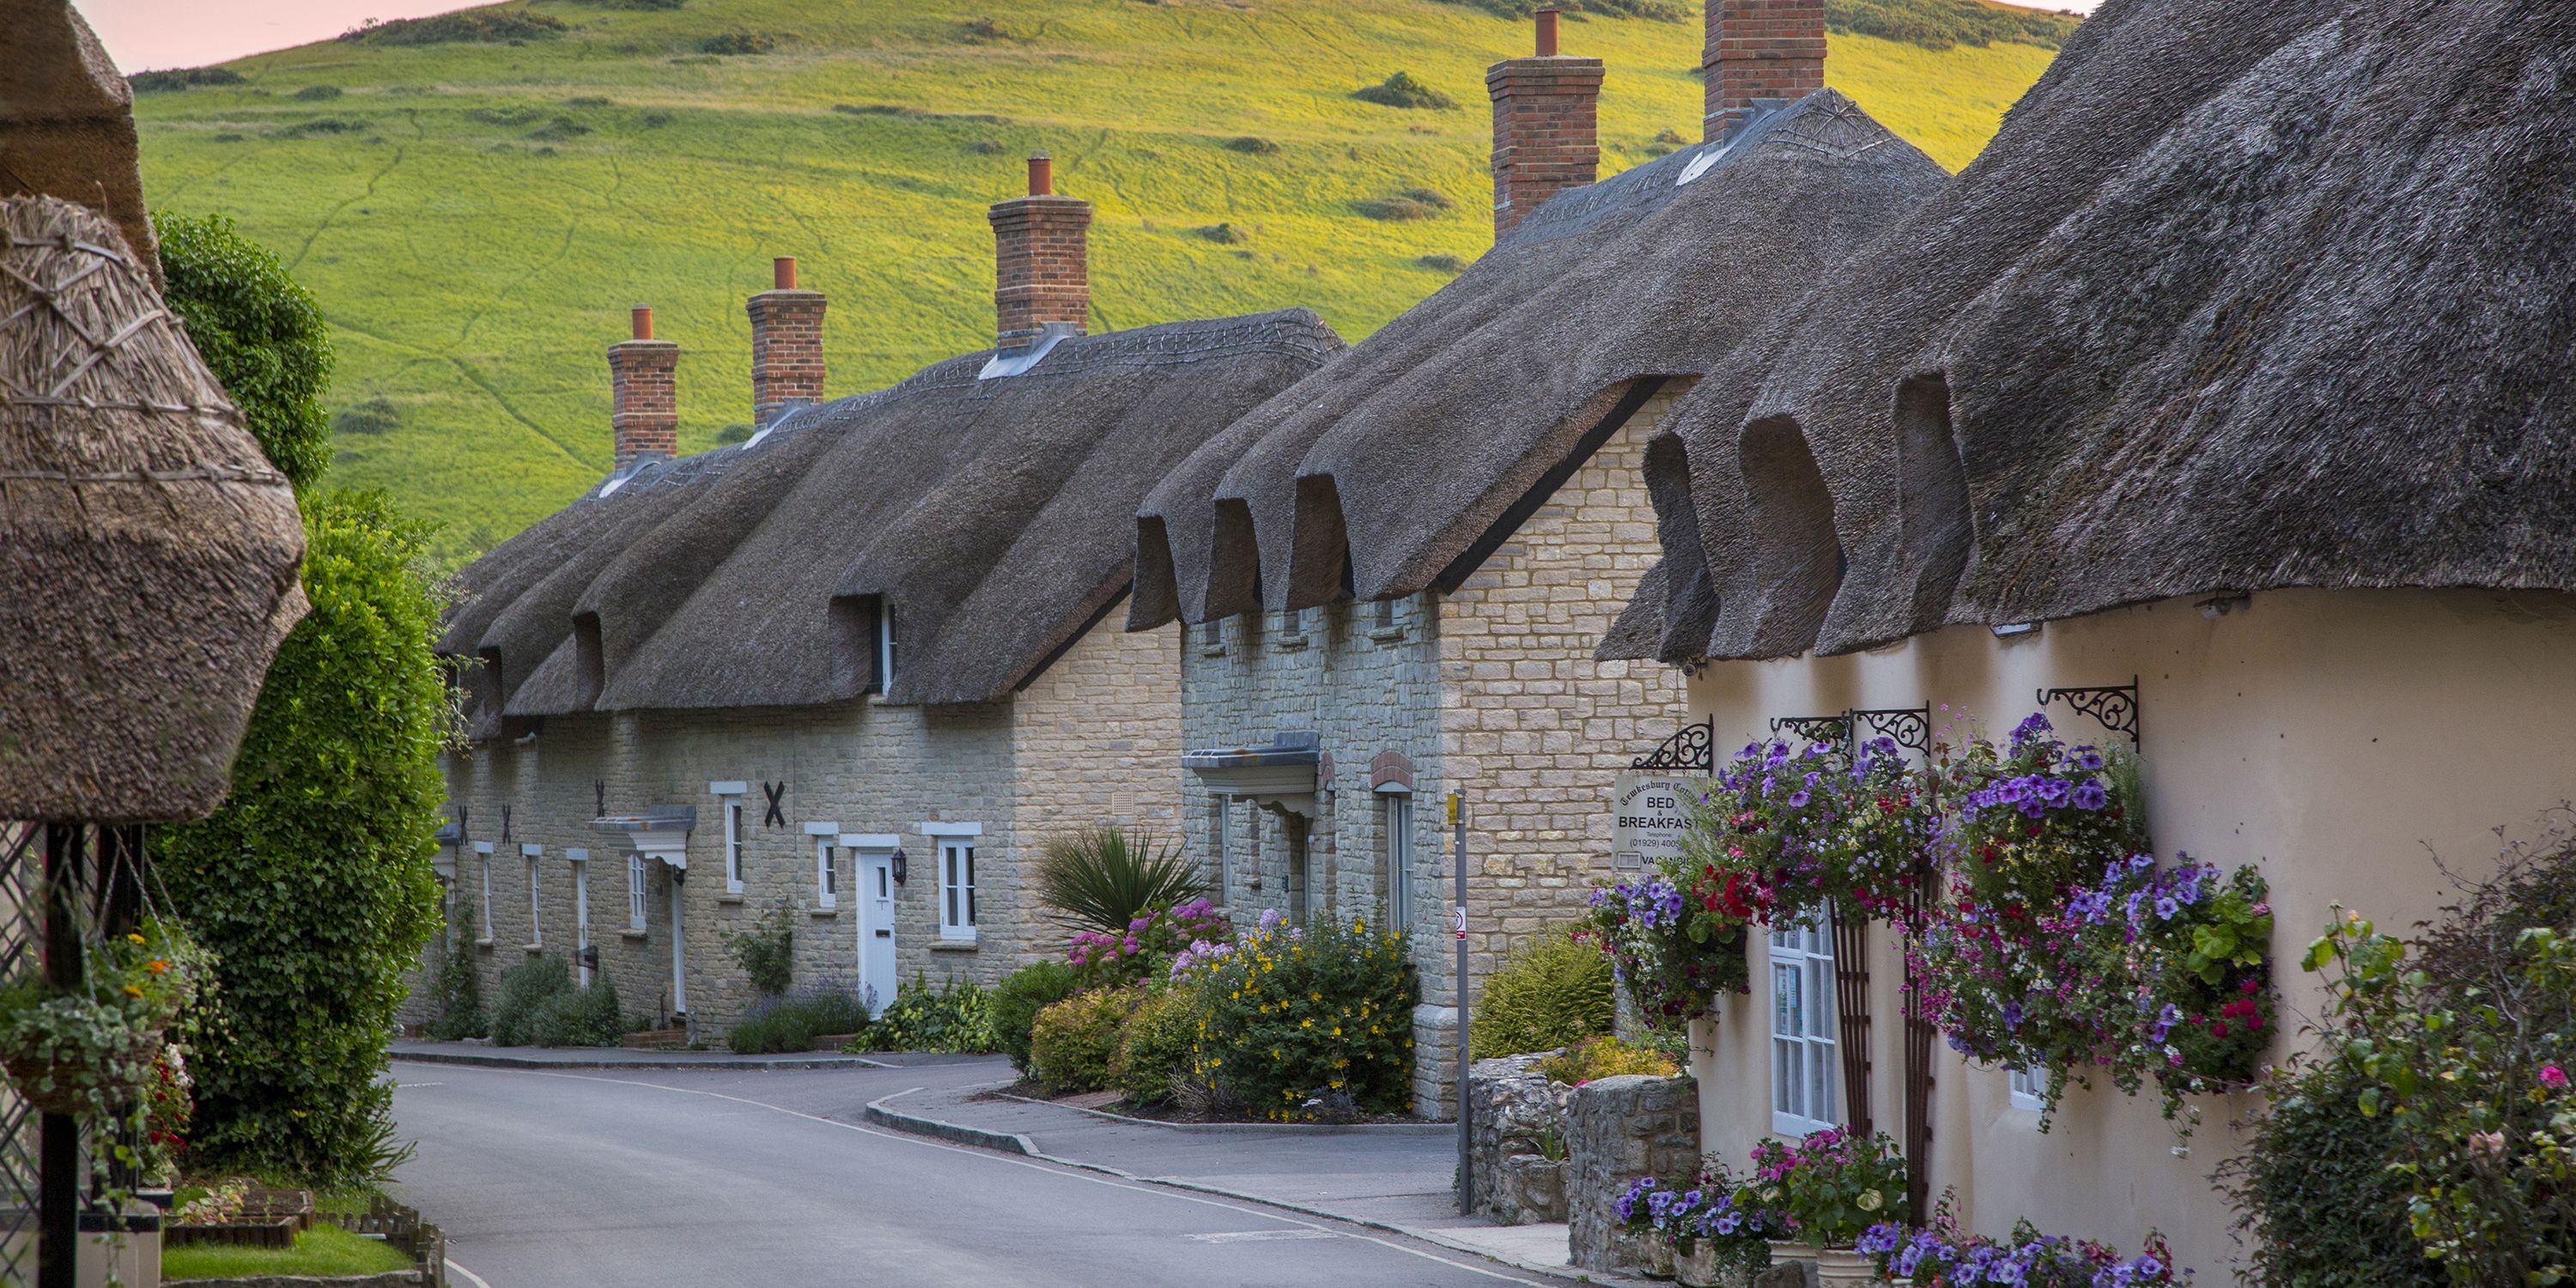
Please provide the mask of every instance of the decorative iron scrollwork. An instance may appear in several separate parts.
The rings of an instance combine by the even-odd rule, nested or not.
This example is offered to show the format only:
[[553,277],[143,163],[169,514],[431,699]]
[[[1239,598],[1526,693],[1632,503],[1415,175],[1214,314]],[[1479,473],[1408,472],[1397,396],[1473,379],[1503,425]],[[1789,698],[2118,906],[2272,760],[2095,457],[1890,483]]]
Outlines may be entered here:
[[1663,770],[1714,773],[1714,716],[1701,722],[1682,726],[1651,753],[1632,762],[1632,768],[1639,770]]
[[1788,732],[1809,743],[1822,743],[1839,750],[1848,750],[1852,740],[1852,712],[1831,715],[1775,717],[1769,721],[1773,734]]
[[1861,740],[1864,729],[1869,738],[1885,737],[1900,747],[1929,756],[1932,724],[1930,706],[1893,709],[1856,709],[1846,714],[1853,723],[1853,737]]
[[2142,747],[2140,685],[2134,676],[2128,686],[2063,687],[2042,689],[2038,694],[2038,704],[2043,710],[2053,702],[2063,698],[2076,713],[2092,718],[2110,732],[2126,734],[2135,746]]

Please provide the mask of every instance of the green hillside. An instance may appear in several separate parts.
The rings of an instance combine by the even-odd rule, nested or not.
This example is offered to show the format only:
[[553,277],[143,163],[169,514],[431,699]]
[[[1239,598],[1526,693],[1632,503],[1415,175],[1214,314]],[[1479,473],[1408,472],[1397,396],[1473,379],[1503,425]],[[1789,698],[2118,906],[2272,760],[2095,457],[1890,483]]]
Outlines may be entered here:
[[[749,414],[747,295],[767,285],[769,256],[798,255],[806,286],[831,295],[827,345],[834,394],[876,387],[934,360],[990,343],[992,268],[985,205],[1017,192],[1027,151],[1052,151],[1060,190],[1096,202],[1093,272],[1096,329],[1304,304],[1354,340],[1401,312],[1490,244],[1484,66],[1526,52],[1527,26],[1472,0],[536,0],[453,19],[521,40],[408,43],[452,28],[385,30],[231,63],[241,81],[137,94],[148,195],[157,206],[227,214],[281,255],[322,300],[339,337],[337,482],[379,486],[446,525],[442,553],[458,557],[508,536],[594,483],[609,461],[604,346],[623,336],[628,305],[654,304],[661,337],[681,343],[682,448],[701,449]],[[1941,49],[1837,31],[1827,79],[1953,169],[1971,158],[2054,51],[2018,42]],[[1607,169],[1633,165],[1697,133],[1699,22],[1599,16],[1567,24],[1566,49],[1608,61],[1601,115]],[[1400,110],[1353,97],[1401,70],[1454,98],[1456,108]],[[1441,193],[1450,206],[1384,200],[1414,187]]]

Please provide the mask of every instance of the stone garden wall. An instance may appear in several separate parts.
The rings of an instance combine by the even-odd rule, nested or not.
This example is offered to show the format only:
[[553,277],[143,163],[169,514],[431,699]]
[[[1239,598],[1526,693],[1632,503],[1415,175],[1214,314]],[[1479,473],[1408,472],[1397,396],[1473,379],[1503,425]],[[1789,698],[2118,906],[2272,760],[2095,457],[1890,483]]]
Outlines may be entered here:
[[1696,1081],[1686,1076],[1666,1078],[1630,1075],[1594,1080],[1574,1089],[1568,1104],[1569,1169],[1565,1178],[1573,1264],[1588,1270],[1633,1273],[1643,1258],[1614,1234],[1619,1223],[1613,1205],[1630,1182],[1643,1175],[1679,1181],[1696,1175],[1701,1162],[1699,1097]]

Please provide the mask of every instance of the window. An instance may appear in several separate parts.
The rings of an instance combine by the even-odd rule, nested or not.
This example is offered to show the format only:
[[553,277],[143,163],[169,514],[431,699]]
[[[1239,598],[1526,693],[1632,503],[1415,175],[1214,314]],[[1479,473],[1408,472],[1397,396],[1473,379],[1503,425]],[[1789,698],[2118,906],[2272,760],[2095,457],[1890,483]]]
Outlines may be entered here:
[[487,941],[493,937],[492,878],[492,858],[487,848],[479,855],[481,904],[481,938]]
[[1771,1019],[1773,1057],[1772,1086],[1775,1132],[1803,1134],[1838,1122],[1837,1097],[1839,1066],[1835,1051],[1834,972],[1830,923],[1821,915],[1809,924],[1771,931],[1769,955],[1773,1000]]
[[725,880],[727,893],[740,894],[744,889],[743,804],[737,799],[728,799],[724,807],[724,836]]
[[972,939],[976,937],[977,913],[975,898],[975,840],[955,837],[940,841],[941,933],[945,939]]
[[528,909],[530,917],[530,934],[527,942],[531,946],[542,946],[541,918],[540,859],[535,846],[524,847],[528,895]]
[[1373,629],[1382,632],[1393,631],[1399,627],[1399,601],[1391,598],[1374,601],[1372,605],[1373,613]]
[[2045,1097],[2049,1080],[2046,1069],[2034,1067],[2009,1069],[2009,1095],[2012,1108],[2039,1112],[2046,1108]]
[[628,858],[628,921],[630,931],[641,932],[646,929],[647,860],[641,853],[629,853]]
[[1388,880],[1388,929],[1396,931],[1408,930],[1413,922],[1413,803],[1409,793],[1385,792],[1381,794]]
[[1197,628],[1198,643],[1202,649],[1212,652],[1221,650],[1223,646],[1222,619],[1212,619],[1200,624]]
[[1223,795],[1213,795],[1209,803],[1210,848],[1215,857],[1217,902],[1221,905],[1230,903],[1231,871],[1229,812],[1229,798]]
[[834,863],[834,846],[832,837],[817,837],[816,844],[817,907],[826,909],[835,908],[837,904],[837,875]]
[[877,677],[877,690],[880,694],[890,692],[895,672],[896,650],[892,605],[881,596],[878,602]]

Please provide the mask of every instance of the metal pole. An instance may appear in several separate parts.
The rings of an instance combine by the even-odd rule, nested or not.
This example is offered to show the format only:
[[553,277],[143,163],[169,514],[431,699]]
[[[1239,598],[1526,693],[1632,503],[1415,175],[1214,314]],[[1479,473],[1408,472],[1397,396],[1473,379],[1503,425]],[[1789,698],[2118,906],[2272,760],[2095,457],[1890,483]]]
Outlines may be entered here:
[[1456,1026],[1456,1095],[1458,1130],[1459,1205],[1462,1215],[1474,1211],[1475,1195],[1471,1148],[1469,1069],[1470,1002],[1467,921],[1468,895],[1466,826],[1462,792],[1452,789],[1446,800],[1452,832],[1454,903]]

